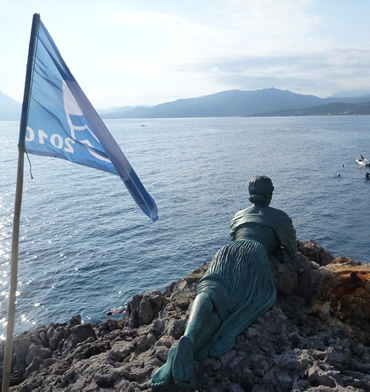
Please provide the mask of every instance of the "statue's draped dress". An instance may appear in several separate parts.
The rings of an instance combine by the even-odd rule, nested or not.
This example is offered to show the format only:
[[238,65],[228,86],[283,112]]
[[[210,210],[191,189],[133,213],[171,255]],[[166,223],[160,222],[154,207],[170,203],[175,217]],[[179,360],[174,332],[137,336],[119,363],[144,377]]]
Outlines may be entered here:
[[215,254],[205,275],[198,283],[198,294],[205,292],[210,296],[216,311],[221,321],[221,326],[207,343],[196,355],[196,359],[201,360],[211,356],[219,356],[234,346],[236,337],[256,319],[270,308],[276,299],[276,291],[270,266],[269,255],[278,252],[281,258],[289,258],[297,252],[296,235],[292,222],[288,215],[282,211],[268,206],[254,206],[237,212],[231,222],[231,242],[223,247]]

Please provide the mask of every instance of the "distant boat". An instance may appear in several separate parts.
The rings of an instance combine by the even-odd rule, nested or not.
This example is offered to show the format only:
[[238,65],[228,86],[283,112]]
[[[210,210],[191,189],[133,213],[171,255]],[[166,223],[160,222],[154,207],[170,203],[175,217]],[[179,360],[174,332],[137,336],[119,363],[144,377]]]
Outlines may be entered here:
[[370,161],[369,161],[365,158],[362,156],[360,157],[362,158],[356,159],[356,163],[362,166],[370,167]]

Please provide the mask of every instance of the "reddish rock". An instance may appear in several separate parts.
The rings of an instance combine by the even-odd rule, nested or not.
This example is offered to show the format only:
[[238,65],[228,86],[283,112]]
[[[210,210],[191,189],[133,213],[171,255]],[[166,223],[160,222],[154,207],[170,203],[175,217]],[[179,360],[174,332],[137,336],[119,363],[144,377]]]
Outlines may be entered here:
[[370,265],[356,262],[349,258],[340,257],[335,259],[329,264],[322,267],[316,271],[316,286],[317,284],[316,298],[312,306],[323,311],[330,310],[330,316],[334,316],[344,320],[351,320],[352,323],[359,323],[363,326],[369,327],[370,313]]

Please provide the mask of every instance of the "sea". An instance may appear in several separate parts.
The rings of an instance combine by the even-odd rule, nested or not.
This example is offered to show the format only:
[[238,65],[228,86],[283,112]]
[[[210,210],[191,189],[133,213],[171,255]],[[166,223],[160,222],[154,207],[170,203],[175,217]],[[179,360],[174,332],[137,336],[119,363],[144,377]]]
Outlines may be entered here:
[[[125,304],[136,294],[153,289],[163,289],[169,284],[209,261],[217,250],[229,241],[229,224],[235,212],[250,206],[248,195],[248,182],[254,175],[267,175],[272,179],[275,188],[271,206],[284,210],[292,218],[299,241],[315,240],[336,256],[347,256],[365,263],[369,262],[370,218],[369,198],[370,182],[365,176],[370,169],[358,166],[354,160],[361,154],[370,158],[370,116],[324,116],[319,117],[194,118],[105,120],[107,126],[159,208],[159,221],[153,222],[143,214],[117,176],[59,159],[29,155],[25,160],[24,184],[21,219],[15,334],[54,322],[65,323],[74,315],[81,315],[83,322],[99,322],[107,318],[106,311]],[[17,148],[19,122],[0,122],[1,157],[0,162],[0,338],[5,339],[8,307],[12,234],[18,153]]]

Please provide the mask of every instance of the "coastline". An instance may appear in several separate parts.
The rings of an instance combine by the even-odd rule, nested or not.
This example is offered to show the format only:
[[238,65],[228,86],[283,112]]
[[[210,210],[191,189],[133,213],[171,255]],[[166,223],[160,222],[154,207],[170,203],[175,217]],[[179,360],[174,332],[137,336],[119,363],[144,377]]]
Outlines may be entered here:
[[[344,257],[334,258],[329,251],[313,241],[298,242],[299,252],[293,261],[283,264],[272,258],[271,264],[278,295],[277,300],[271,309],[255,321],[239,336],[233,349],[218,358],[212,358],[196,364],[197,378],[196,391],[297,391],[369,391],[370,380],[370,266]],[[11,380],[11,391],[27,392],[40,391],[146,391],[151,374],[166,361],[169,348],[177,343],[184,331],[191,304],[196,294],[197,283],[206,271],[207,263],[167,287],[164,291],[154,290],[133,296],[120,320],[109,318],[100,323],[82,324],[79,316],[73,317],[69,323],[60,324],[52,323],[21,334],[15,338]],[[3,343],[0,349],[0,365],[2,369]]]

